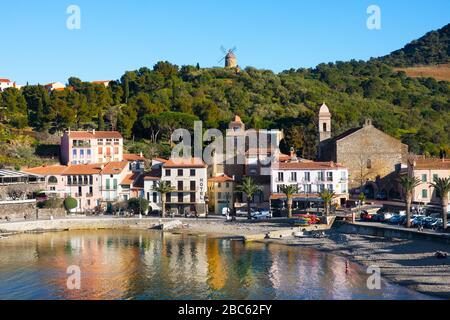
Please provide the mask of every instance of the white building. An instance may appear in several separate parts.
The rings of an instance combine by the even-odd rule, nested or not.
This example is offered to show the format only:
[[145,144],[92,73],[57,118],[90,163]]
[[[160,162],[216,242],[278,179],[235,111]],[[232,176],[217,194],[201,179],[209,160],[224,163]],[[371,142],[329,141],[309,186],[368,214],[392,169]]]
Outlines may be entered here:
[[326,189],[335,192],[336,196],[335,200],[335,204],[343,206],[348,199],[348,169],[339,164],[332,162],[323,162],[299,161],[294,159],[289,162],[277,162],[272,165],[271,186],[271,201],[285,199],[285,195],[281,191],[282,186],[294,185],[298,187],[298,194],[294,195],[294,201],[301,207],[312,202],[320,203],[321,201],[319,194]]
[[4,89],[15,87],[15,83],[9,79],[0,78],[0,92],[6,90]]
[[55,82],[47,84],[44,86],[49,92],[56,91],[61,91],[65,89],[65,85],[63,83],[59,82]]

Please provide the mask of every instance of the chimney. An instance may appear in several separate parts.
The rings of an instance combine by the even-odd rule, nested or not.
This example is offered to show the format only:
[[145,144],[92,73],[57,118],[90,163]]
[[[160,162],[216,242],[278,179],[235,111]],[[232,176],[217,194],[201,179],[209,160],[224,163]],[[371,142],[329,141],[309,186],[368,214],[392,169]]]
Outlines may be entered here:
[[290,161],[293,162],[299,162],[295,149],[292,146],[291,148],[290,154],[291,158]]
[[93,136],[94,134],[95,136],[96,131],[94,128],[92,131]]
[[143,158],[143,152],[141,150],[140,155],[140,157]]

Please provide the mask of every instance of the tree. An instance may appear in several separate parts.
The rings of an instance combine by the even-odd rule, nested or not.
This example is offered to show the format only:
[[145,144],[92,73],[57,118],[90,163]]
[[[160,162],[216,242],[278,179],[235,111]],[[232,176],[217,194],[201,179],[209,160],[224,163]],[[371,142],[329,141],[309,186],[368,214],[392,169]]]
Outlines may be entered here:
[[290,186],[283,185],[281,188],[281,192],[285,194],[287,198],[288,217],[289,219],[292,218],[292,210],[293,200],[293,196],[298,193],[298,186],[296,185],[288,185]]
[[262,191],[262,187],[255,182],[251,177],[244,177],[243,181],[236,188],[236,192],[239,192],[246,195],[247,205],[247,214],[248,212],[247,218],[251,220],[251,202],[253,198],[254,195]]
[[64,201],[64,206],[68,212],[69,211],[70,211],[78,207],[78,203],[76,199],[71,197],[67,197]]
[[162,210],[161,215],[164,219],[166,212],[165,208],[166,196],[167,194],[175,191],[175,188],[172,187],[168,181],[159,181],[155,187],[152,189],[156,192],[160,193],[161,197]]
[[435,189],[437,197],[439,197],[441,201],[441,202],[443,225],[444,230],[448,229],[447,228],[447,224],[448,218],[447,220],[448,212],[448,204],[450,188],[450,178],[441,178],[435,177],[433,183],[431,183],[431,186]]
[[332,191],[328,189],[324,189],[319,195],[323,201],[324,202],[325,216],[328,216],[330,212],[330,207],[333,201],[333,200],[336,196],[335,192]]
[[149,207],[149,202],[147,199],[143,198],[132,198],[128,200],[128,206],[131,210],[132,209],[135,214],[137,213],[142,214],[142,213],[147,211]]
[[411,207],[413,192],[416,187],[420,185],[421,181],[416,177],[405,176],[400,179],[400,183],[403,188],[405,192],[405,198],[406,212],[407,218],[406,223],[406,227],[409,228],[411,227]]

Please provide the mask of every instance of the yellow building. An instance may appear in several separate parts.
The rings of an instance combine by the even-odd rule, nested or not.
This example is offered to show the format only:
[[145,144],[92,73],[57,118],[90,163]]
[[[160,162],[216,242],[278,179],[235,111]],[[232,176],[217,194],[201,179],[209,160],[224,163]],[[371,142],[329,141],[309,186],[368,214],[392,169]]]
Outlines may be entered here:
[[234,196],[234,186],[235,182],[233,178],[230,177],[225,174],[220,174],[215,176],[208,179],[209,210],[209,212],[213,213],[217,215],[221,215],[226,207],[231,210],[233,206]]

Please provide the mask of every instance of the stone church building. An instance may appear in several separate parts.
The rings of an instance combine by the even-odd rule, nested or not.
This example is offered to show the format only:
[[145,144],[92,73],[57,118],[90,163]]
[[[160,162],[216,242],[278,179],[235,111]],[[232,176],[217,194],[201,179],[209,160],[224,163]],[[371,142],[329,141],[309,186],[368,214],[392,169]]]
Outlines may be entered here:
[[397,178],[397,173],[400,172],[402,165],[407,163],[408,151],[408,146],[404,144],[399,140],[394,138],[374,127],[371,120],[367,119],[363,126],[351,129],[339,135],[333,137],[332,130],[332,116],[328,108],[325,104],[320,108],[319,115],[319,152],[318,157],[320,161],[333,161],[344,165],[349,171],[349,188],[354,190],[363,188],[370,199],[378,195],[384,198],[396,198],[398,195],[398,188],[395,182]]

